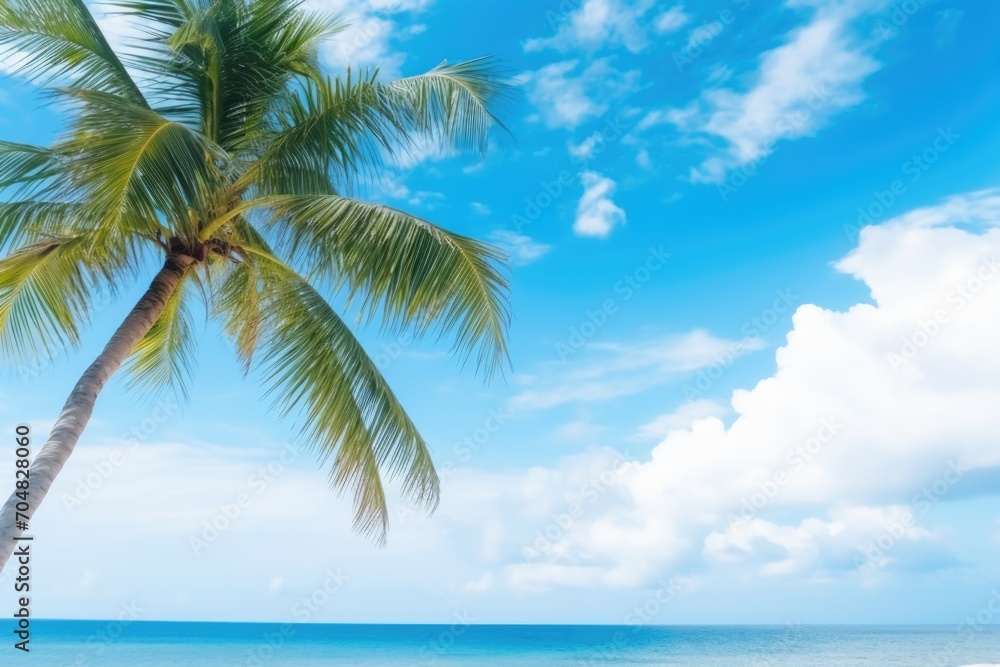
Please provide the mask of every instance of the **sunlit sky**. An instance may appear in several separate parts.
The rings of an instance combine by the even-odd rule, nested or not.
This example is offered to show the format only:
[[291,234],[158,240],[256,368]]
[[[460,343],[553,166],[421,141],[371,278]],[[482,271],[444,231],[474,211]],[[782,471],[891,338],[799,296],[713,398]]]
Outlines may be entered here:
[[[286,453],[295,425],[277,420],[211,325],[205,326],[189,404],[140,402],[114,381],[100,398],[91,424],[33,523],[36,616],[107,619],[134,601],[147,619],[349,622],[448,622],[458,613],[480,622],[633,623],[637,606],[651,623],[961,622],[981,609],[1000,586],[1000,382],[1000,264],[1000,5],[986,0],[826,0],[665,2],[609,0],[462,2],[455,0],[308,0],[312,7],[342,12],[353,25],[323,53],[331,69],[378,63],[387,78],[418,73],[440,63],[494,54],[518,85],[502,116],[511,130],[483,159],[428,150],[363,194],[505,247],[512,256],[511,372],[488,385],[450,357],[448,342],[382,338],[375,329],[358,333],[431,445],[443,479],[441,508],[429,519],[395,501],[388,544],[383,550],[350,532],[350,502],[328,492],[324,473],[308,453]],[[9,372],[0,393],[3,429],[28,421],[39,444],[73,384],[145,285],[99,311],[82,347]],[[5,75],[0,80],[0,139],[46,144],[64,127],[57,109],[43,108],[30,83]],[[342,582],[328,600],[305,614],[300,601],[323,586],[331,571]],[[114,44],[126,44],[133,27],[96,9]],[[12,469],[13,448],[0,448],[0,472]]]

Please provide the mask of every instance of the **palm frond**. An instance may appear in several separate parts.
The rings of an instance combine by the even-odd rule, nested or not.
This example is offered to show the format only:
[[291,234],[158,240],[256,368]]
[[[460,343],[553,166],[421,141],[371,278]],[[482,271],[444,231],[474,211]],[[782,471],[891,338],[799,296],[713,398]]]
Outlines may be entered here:
[[330,466],[329,478],[333,489],[353,492],[356,530],[384,542],[389,519],[383,480],[401,479],[403,495],[410,501],[431,511],[438,505],[439,481],[427,446],[379,370],[347,326],[328,303],[305,279],[264,249],[245,244],[241,250],[254,257],[259,272],[263,322],[260,346],[263,352],[259,363],[275,405],[284,416],[294,415],[301,420],[304,437],[318,452],[321,462]]
[[193,323],[189,305],[190,297],[190,279],[186,275],[181,284],[168,299],[163,310],[148,332],[134,348],[131,356],[126,360],[125,369],[129,377],[127,388],[140,391],[152,396],[164,390],[173,390],[180,399],[186,401],[188,396],[186,384],[192,373],[195,360],[196,346]]
[[129,265],[129,247],[95,246],[92,233],[73,236],[52,236],[17,250],[0,261],[0,345],[4,358],[21,362],[31,361],[41,354],[51,355],[60,348],[78,343],[80,327],[88,318],[93,301],[104,290],[114,291],[117,282]]
[[12,62],[13,68],[18,74],[46,84],[68,78],[75,86],[123,96],[136,104],[145,106],[147,102],[120,59],[110,46],[83,0],[0,0],[0,47],[4,48],[4,57]]
[[245,375],[249,373],[260,338],[264,319],[261,270],[254,256],[250,254],[229,271],[216,293],[215,311],[221,317],[223,329],[233,343],[241,367]]
[[37,189],[59,174],[59,155],[51,148],[10,142],[0,141],[0,190],[13,187],[18,189],[13,196],[17,198],[34,194]]
[[109,0],[106,4],[117,7],[121,13],[141,16],[150,21],[175,29],[181,25],[193,15],[208,8],[213,0]]
[[79,230],[86,227],[88,212],[82,204],[29,200],[0,203],[0,249],[19,246],[43,240],[47,236],[69,233],[75,229]]
[[196,218],[212,205],[207,196],[219,182],[218,163],[226,159],[221,151],[182,123],[171,121],[153,111],[126,102],[117,97],[91,91],[68,91],[68,95],[81,107],[70,138],[60,146],[70,156],[66,168],[77,195],[103,214],[102,228],[109,229],[125,226],[132,231],[153,234],[165,224],[176,235],[188,238],[197,236]]
[[494,112],[497,106],[510,96],[513,89],[510,78],[505,76],[494,59],[486,57],[453,64],[444,62],[424,74],[401,79],[385,84],[391,106],[399,112],[405,112],[416,132],[437,139],[458,150],[485,153],[488,149],[491,132],[495,129],[510,133]]
[[272,113],[274,127],[265,143],[266,149],[241,180],[246,184],[256,183],[258,194],[335,194],[337,189],[350,187],[357,178],[376,172],[390,154],[404,141],[405,121],[391,113],[373,75],[354,76],[349,70],[346,77],[311,79],[303,82],[301,93],[284,96]]
[[445,63],[424,74],[387,83],[379,82],[378,71],[355,73],[349,69],[345,77],[305,79],[301,94],[287,95],[273,111],[273,128],[266,141],[267,149],[246,177],[257,184],[259,194],[334,194],[326,191],[346,187],[356,180],[380,173],[386,160],[411,159],[426,140],[443,144],[447,150],[486,152],[493,129],[507,131],[492,109],[509,94],[511,86],[490,58],[449,65]]
[[489,378],[507,363],[506,334],[509,322],[508,285],[504,273],[506,256],[495,247],[446,230],[397,209],[337,196],[274,197],[269,206],[274,213],[272,228],[287,243],[293,253],[305,253],[307,263],[322,277],[332,279],[348,289],[349,302],[362,297],[361,314],[366,320],[380,314],[386,331],[397,332],[413,327],[417,334],[455,332],[454,351],[464,360],[475,354],[478,368]]
[[129,0],[116,3],[124,10],[158,18],[160,24],[147,44],[149,53],[135,60],[136,66],[161,81],[159,96],[172,98],[171,112],[199,120],[199,130],[227,150],[244,149],[259,136],[265,118],[276,101],[286,94],[289,81],[296,76],[319,76],[318,49],[322,40],[342,29],[342,25],[325,15],[301,11],[301,0],[258,0],[251,2],[230,0],[210,3]]

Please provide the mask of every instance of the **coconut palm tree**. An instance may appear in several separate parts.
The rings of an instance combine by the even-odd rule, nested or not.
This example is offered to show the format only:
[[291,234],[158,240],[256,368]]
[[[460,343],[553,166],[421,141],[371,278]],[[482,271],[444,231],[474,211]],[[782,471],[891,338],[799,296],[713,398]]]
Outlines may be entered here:
[[[82,0],[0,0],[0,40],[8,63],[43,87],[69,118],[66,135],[47,147],[0,142],[0,248],[0,348],[6,361],[20,364],[77,342],[96,298],[104,298],[156,269],[150,286],[73,388],[47,440],[30,466],[29,516],[33,514],[76,445],[104,386],[122,364],[136,386],[181,391],[195,359],[190,309],[200,299],[231,343],[244,370],[259,376],[278,412],[293,419],[328,471],[332,489],[353,494],[354,528],[383,543],[388,521],[385,484],[395,479],[413,505],[434,510],[440,486],[427,445],[377,368],[330,301],[354,311],[360,323],[380,322],[384,331],[447,336],[461,361],[473,360],[486,379],[507,365],[506,334],[509,319],[505,259],[499,250],[402,211],[351,197],[359,188],[433,141],[448,149],[484,152],[499,122],[494,112],[509,87],[489,58],[439,66],[420,76],[383,81],[376,70],[325,76],[319,64],[319,46],[342,28],[334,19],[302,10],[299,0],[118,0],[112,4],[143,26],[143,35],[127,53],[115,53]],[[7,562],[17,535],[15,491],[0,513],[0,567]]]

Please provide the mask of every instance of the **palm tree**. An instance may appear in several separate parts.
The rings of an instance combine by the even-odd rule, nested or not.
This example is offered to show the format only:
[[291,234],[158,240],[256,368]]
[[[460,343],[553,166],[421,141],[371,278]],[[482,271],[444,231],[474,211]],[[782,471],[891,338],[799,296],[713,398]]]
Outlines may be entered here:
[[[48,147],[0,142],[0,248],[0,349],[15,364],[77,342],[96,296],[112,295],[146,271],[158,268],[148,289],[73,388],[46,443],[30,466],[29,516],[34,513],[86,427],[100,390],[124,363],[133,383],[145,389],[183,391],[194,357],[190,306],[199,298],[230,341],[245,372],[258,373],[279,413],[293,418],[325,467],[333,490],[352,492],[355,529],[384,543],[388,520],[385,482],[398,479],[403,496],[433,512],[440,487],[427,445],[376,367],[329,301],[339,296],[363,323],[380,322],[384,331],[448,336],[462,361],[472,360],[487,379],[507,365],[508,309],[505,258],[497,249],[396,209],[351,198],[350,194],[431,140],[450,149],[484,152],[498,123],[494,109],[510,87],[489,58],[439,66],[422,75],[383,82],[375,70],[330,78],[320,70],[318,47],[342,28],[333,18],[302,11],[299,0],[116,0],[117,8],[143,23],[144,35],[129,55],[115,53],[82,0],[0,0],[0,43],[19,70],[45,88],[70,118],[66,135]],[[8,561],[17,534],[14,493],[0,514],[0,568]]]

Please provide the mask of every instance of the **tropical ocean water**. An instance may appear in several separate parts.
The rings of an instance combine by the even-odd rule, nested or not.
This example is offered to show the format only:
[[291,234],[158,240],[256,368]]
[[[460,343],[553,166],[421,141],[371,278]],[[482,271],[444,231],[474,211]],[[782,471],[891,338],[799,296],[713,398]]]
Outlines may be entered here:
[[205,666],[247,667],[404,666],[477,667],[481,666],[542,667],[617,665],[752,666],[951,666],[1000,664],[1000,626],[653,626],[381,625],[299,625],[283,624],[68,621],[33,621],[30,655],[14,649],[8,635],[8,645],[0,647],[0,664],[68,667]]

